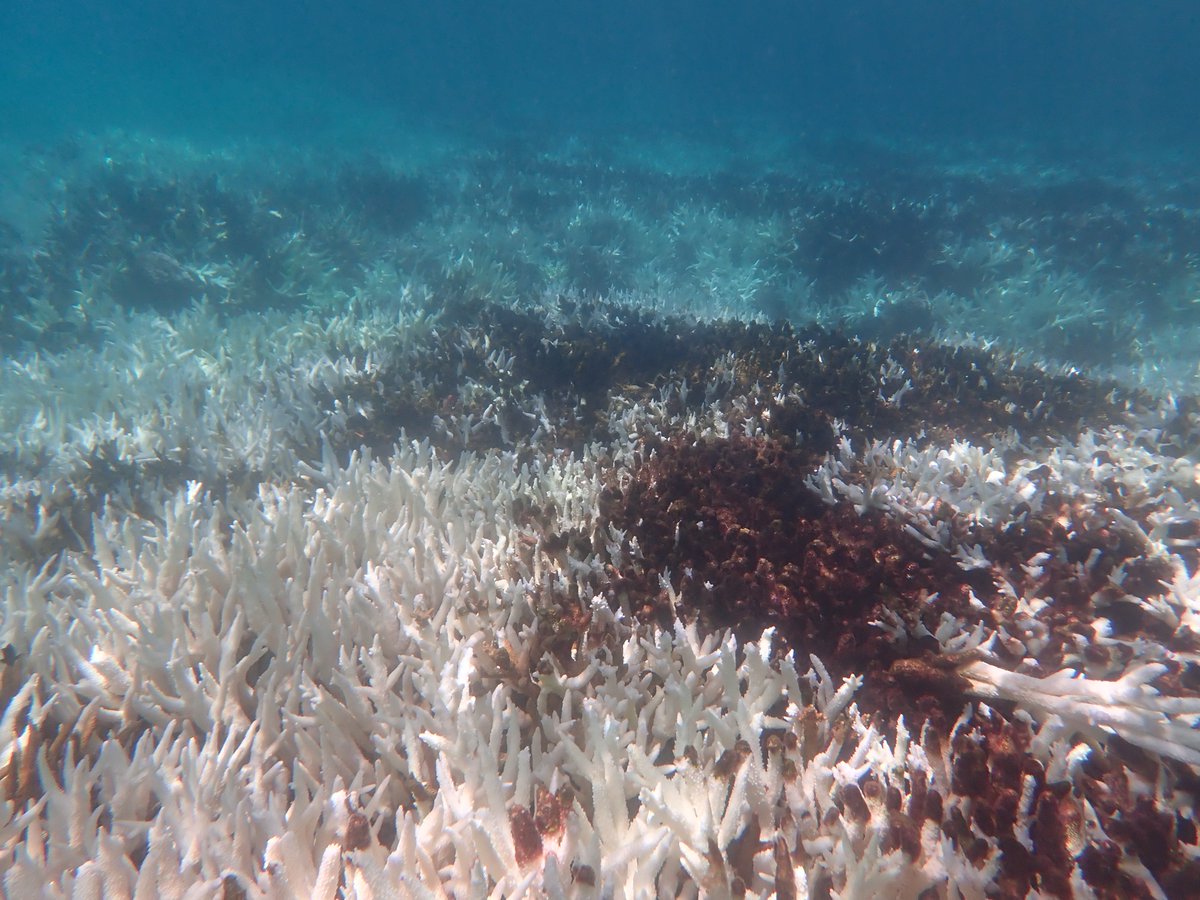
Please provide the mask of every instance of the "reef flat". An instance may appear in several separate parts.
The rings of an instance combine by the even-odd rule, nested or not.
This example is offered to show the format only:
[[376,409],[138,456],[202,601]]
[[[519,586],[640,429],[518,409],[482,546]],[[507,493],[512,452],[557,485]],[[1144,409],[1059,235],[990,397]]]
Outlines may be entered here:
[[981,164],[912,172],[881,151],[856,169],[843,153],[672,170],[625,147],[606,157],[508,147],[470,156],[443,148],[397,162],[290,160],[264,171],[188,151],[112,138],[102,148],[83,139],[54,151],[74,177],[47,187],[32,173],[7,200],[0,414],[0,882],[9,896],[320,897],[447,896],[1188,897],[1200,879],[1195,803],[1200,784],[1200,409],[1194,396],[1198,197],[1189,182]]

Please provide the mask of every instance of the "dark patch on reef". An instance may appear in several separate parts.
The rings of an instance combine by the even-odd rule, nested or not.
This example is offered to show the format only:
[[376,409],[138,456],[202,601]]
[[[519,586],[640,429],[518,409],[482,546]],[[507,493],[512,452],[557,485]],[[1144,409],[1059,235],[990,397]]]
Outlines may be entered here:
[[[895,615],[911,630],[921,621],[933,631],[942,612],[968,617],[968,579],[949,554],[931,552],[894,521],[879,513],[858,514],[847,504],[828,506],[803,484],[805,456],[771,439],[690,440],[679,437],[651,444],[627,489],[606,491],[601,502],[601,515],[636,541],[640,562],[628,541],[625,551],[634,560],[615,578],[609,593],[613,602],[626,606],[641,619],[668,625],[675,616],[696,617],[708,628],[733,628],[743,640],[755,640],[765,627],[776,627],[785,647],[819,655],[832,672],[864,672],[876,690],[869,705],[906,710],[936,708],[943,683],[929,677],[922,692],[910,691],[914,678],[896,686],[888,672],[897,661],[931,657],[937,642],[910,641],[901,645],[876,623]],[[679,586],[679,605],[674,606],[659,577],[667,576]]]
[[[1028,754],[1032,735],[1026,723],[1008,721],[999,715],[979,713],[969,725],[957,731],[952,740],[951,792],[971,800],[970,807],[953,809],[941,822],[941,830],[970,861],[980,864],[999,853],[999,872],[989,896],[1019,900],[1035,890],[1056,897],[1072,897],[1071,874],[1075,864],[1070,841],[1081,832],[1083,811],[1078,797],[1073,795],[1067,782],[1047,783],[1043,766]],[[1028,813],[1028,846],[1017,830]]]
[[[761,414],[767,434],[788,446],[798,446],[814,464],[834,446],[834,419],[844,422],[845,434],[856,441],[922,435],[935,440],[982,439],[1016,428],[1025,438],[1076,433],[1085,421],[1091,428],[1128,420],[1131,409],[1148,402],[1142,395],[1076,375],[1056,375],[1016,365],[1000,355],[905,336],[881,344],[814,327],[723,321],[700,323],[652,315],[631,306],[560,298],[555,309],[540,314],[495,306],[477,310],[451,302],[423,344],[398,357],[338,399],[370,411],[350,416],[345,439],[349,449],[362,444],[385,453],[403,430],[409,438],[426,438],[447,451],[509,449],[525,445],[573,449],[612,437],[608,422],[614,400],[648,401],[664,395],[667,414],[683,415],[707,402],[723,403],[735,428],[748,414]],[[693,387],[687,396],[664,390],[683,381]],[[732,401],[747,396],[753,405],[739,412]],[[724,365],[730,376],[714,383],[714,371]]]
[[[981,544],[994,568],[966,573],[949,554],[928,548],[881,512],[858,513],[847,503],[827,507],[802,482],[835,447],[836,425],[855,442],[909,436],[945,443],[958,438],[980,441],[1015,428],[1027,439],[1076,433],[1083,424],[1124,423],[1146,399],[1082,377],[1053,375],[1016,366],[1001,356],[903,337],[881,345],[814,328],[728,322],[689,324],[606,303],[584,304],[562,299],[558,308],[541,314],[489,307],[472,318],[460,308],[448,309],[424,346],[351,389],[346,405],[370,411],[349,418],[346,439],[386,451],[400,435],[428,439],[448,453],[501,448],[524,454],[612,441],[612,415],[631,402],[659,402],[668,416],[682,417],[707,403],[719,406],[736,435],[754,415],[758,436],[699,440],[685,433],[637,435],[639,459],[630,482],[606,491],[601,517],[637,540],[644,560],[613,574],[612,597],[627,596],[634,612],[659,621],[671,620],[658,577],[668,571],[681,587],[684,606],[715,627],[732,625],[749,637],[774,624],[789,645],[819,653],[835,671],[868,673],[873,705],[921,718],[961,703],[961,686],[932,638],[894,641],[877,623],[895,614],[911,634],[918,623],[933,632],[942,613],[994,625],[1013,612],[1011,599],[997,588],[996,577],[1057,601],[1044,616],[1052,633],[1041,662],[1055,669],[1100,614],[1112,618],[1115,637],[1175,641],[1153,617],[1118,597],[1101,613],[1092,601],[1123,566],[1126,594],[1154,596],[1169,573],[1117,515],[1142,516],[1114,492],[1107,507],[1063,509],[1053,496],[1037,517],[1027,510],[996,529],[963,525],[947,512],[957,543]],[[1037,578],[1024,566],[1040,551],[1050,555]],[[528,510],[530,522],[553,520],[552,511]],[[571,536],[546,533],[547,546],[571,543]],[[984,601],[986,612],[966,602],[968,588]],[[667,389],[685,382],[696,387],[687,392]],[[584,559],[593,549],[582,545],[574,550]]]
[[[998,871],[986,894],[999,900],[1021,900],[1032,893],[1070,899],[1075,868],[1100,898],[1152,897],[1130,862],[1144,866],[1171,899],[1194,897],[1200,865],[1189,857],[1198,840],[1195,821],[1163,810],[1131,780],[1130,770],[1142,768],[1142,778],[1154,771],[1118,740],[1107,752],[1095,748],[1081,761],[1075,781],[1049,781],[1045,767],[1030,754],[1035,735],[1027,722],[1011,719],[994,709],[977,711],[953,732],[928,726],[920,730],[920,742],[930,759],[949,758],[948,782],[933,786],[925,769],[911,768],[905,786],[885,785],[873,772],[834,790],[824,824],[843,818],[856,827],[882,830],[881,852],[900,851],[919,864],[924,852],[920,830],[932,823],[967,862],[978,867],[994,862]],[[766,736],[765,755],[780,759],[783,779],[790,784],[825,744],[818,736],[819,713],[807,706],[782,733]],[[713,774],[728,780],[751,748],[743,742],[725,754]],[[1087,828],[1085,802],[1097,818],[1105,837]],[[796,839],[795,864],[811,862]],[[785,838],[797,824],[789,821],[780,828]]]
[[[957,543],[979,544],[992,565],[965,571],[948,551],[929,547],[905,531],[903,523],[878,510],[857,511],[847,500],[829,506],[803,483],[813,464],[803,450],[768,437],[699,438],[684,434],[647,439],[631,477],[604,490],[601,517],[625,534],[624,565],[613,576],[608,596],[643,620],[667,625],[677,616],[698,618],[707,628],[733,628],[743,640],[755,640],[764,628],[776,627],[784,646],[819,656],[834,673],[865,675],[860,706],[908,715],[909,721],[956,716],[967,696],[954,669],[963,661],[942,653],[935,638],[915,635],[936,631],[944,613],[970,625],[1006,626],[1014,636],[1031,627],[1044,630],[1036,657],[1025,659],[1048,674],[1070,664],[1102,677],[1127,663],[1135,639],[1151,640],[1185,653],[1200,650],[1200,643],[1190,631],[1170,628],[1138,603],[1161,594],[1171,566],[1152,553],[1143,536],[1123,523],[1118,506],[1069,504],[1053,496],[1037,516],[1027,510],[1014,521],[987,528],[962,526],[946,513]],[[1022,618],[1008,584],[1024,595],[1050,598],[1034,621]],[[1172,693],[1191,693],[1191,671],[1172,666],[1159,683]],[[1099,642],[1093,628],[1098,618],[1108,619],[1108,640]],[[661,580],[668,577],[679,593],[675,600]],[[1003,661],[1010,653],[1002,640],[995,649]],[[1010,661],[1026,656],[1023,646]]]
[[[959,854],[977,867],[994,861],[999,868],[987,896],[1005,900],[1020,900],[1034,892],[1060,898],[1073,897],[1072,878],[1075,866],[1096,895],[1107,899],[1152,897],[1139,877],[1121,865],[1127,859],[1145,866],[1169,898],[1194,898],[1200,867],[1184,847],[1197,841],[1195,821],[1164,811],[1131,784],[1127,768],[1140,761],[1093,749],[1082,763],[1078,782],[1047,780],[1046,770],[1029,752],[1034,736],[1027,722],[1009,720],[995,710],[978,712],[950,736],[925,729],[922,740],[928,753],[939,755],[944,741],[949,741],[950,783],[940,791],[931,787],[923,770],[911,771],[907,801],[896,787],[885,789],[872,774],[839,789],[833,798],[836,813],[864,827],[877,816],[887,816],[882,851],[901,850],[917,861],[921,854],[920,827],[932,821]],[[1085,828],[1085,802],[1090,806],[1107,838],[1095,840]],[[789,753],[804,740],[784,743]],[[968,804],[948,804],[953,797],[964,798]],[[800,735],[806,731],[804,719],[797,723]]]
[[[1050,644],[1039,654],[1037,662],[1048,674],[1066,664],[1079,665],[1078,661],[1066,660],[1068,654],[1078,654],[1077,635],[1086,645],[1084,662],[1102,670],[1111,663],[1122,667],[1132,652],[1127,643],[1140,638],[1186,654],[1200,650],[1200,637],[1188,630],[1174,628],[1145,609],[1139,602],[1163,594],[1163,582],[1171,579],[1172,567],[1168,558],[1154,554],[1142,534],[1126,523],[1138,520],[1146,511],[1123,505],[1117,497],[1099,498],[1087,503],[1051,495],[1038,515],[1025,514],[986,533],[986,553],[995,570],[1024,595],[1051,598],[1052,602],[1038,616],[1038,621],[1049,628]],[[1109,636],[1115,643],[1106,646],[1097,641],[1092,625],[1100,617],[1110,622]],[[1011,614],[1011,601],[999,595],[992,601],[1004,616]],[[1026,567],[1036,554],[1041,554],[1039,566]]]
[[[1081,766],[1081,795],[1090,805],[1109,840],[1089,844],[1077,858],[1082,876],[1103,898],[1148,897],[1140,881],[1120,867],[1124,857],[1134,857],[1147,867],[1169,898],[1182,900],[1197,896],[1197,887],[1200,883],[1200,861],[1188,857],[1184,844],[1196,845],[1196,821],[1175,816],[1157,807],[1151,798],[1142,794],[1130,780],[1129,771],[1144,768],[1146,760],[1143,752],[1116,740],[1106,753],[1094,749]],[[1182,787],[1196,796],[1195,776],[1192,772],[1190,787],[1186,777],[1180,777]]]
[[[980,544],[993,567],[965,573],[949,553],[928,548],[879,511],[860,515],[847,502],[828,507],[802,483],[835,447],[835,422],[855,442],[910,436],[945,443],[958,438],[979,441],[1015,428],[1028,440],[1075,433],[1083,424],[1124,423],[1147,400],[1079,376],[1058,376],[1016,366],[999,356],[904,337],[881,345],[822,330],[727,322],[688,324],[609,304],[566,301],[544,315],[491,307],[470,319],[465,309],[449,309],[424,346],[351,390],[348,405],[371,411],[349,419],[346,439],[386,451],[400,435],[428,439],[448,453],[496,449],[552,451],[612,440],[612,414],[631,402],[660,402],[668,416],[684,416],[709,402],[721,408],[735,436],[753,414],[759,436],[699,440],[688,434],[640,434],[633,479],[604,493],[602,518],[636,539],[643,559],[613,573],[610,595],[644,618],[665,622],[681,611],[669,608],[658,577],[668,572],[681,589],[683,610],[713,627],[733,626],[747,639],[774,625],[788,645],[819,654],[834,671],[867,674],[866,706],[906,713],[912,721],[956,715],[963,701],[962,684],[932,638],[893,640],[878,623],[896,615],[907,631],[936,631],[941,614],[994,626],[1014,615],[1014,600],[997,586],[1003,579],[1028,594],[1055,598],[1039,618],[1050,634],[1037,662],[1050,672],[1062,666],[1101,615],[1112,621],[1113,646],[1090,642],[1087,663],[1099,671],[1122,662],[1125,643],[1139,636],[1187,650],[1170,630],[1124,595],[1145,598],[1160,594],[1170,569],[1121,518],[1143,520],[1150,510],[1134,507],[1113,484],[1111,495],[1085,507],[1051,496],[1037,516],[1027,509],[995,528],[963,524],[946,511],[956,544]],[[563,613],[546,649],[563,660],[587,624],[574,599],[550,597],[544,607]],[[574,536],[545,533],[546,542],[585,559],[594,549]],[[526,510],[530,524],[552,521],[552,511]],[[1025,567],[1039,552],[1048,556],[1037,573]],[[901,377],[909,385],[901,402],[892,399]],[[666,388],[683,382],[701,386],[686,393]],[[983,609],[967,601],[968,588],[985,604]],[[1112,579],[1121,572],[1122,590],[1114,594]],[[423,376],[414,390],[410,371]],[[1182,682],[1187,671],[1166,676]]]
[[[1044,768],[1028,754],[1032,734],[1026,724],[980,713],[968,726],[956,732],[952,740],[951,792],[971,800],[968,817],[957,807],[942,821],[941,830],[966,857],[979,864],[998,852],[1000,869],[992,896],[1017,899],[1036,889],[1057,897],[1071,897],[1070,876],[1074,863],[1068,843],[1069,835],[1079,831],[1082,813],[1077,798],[1071,797],[1068,784],[1046,784]],[[1016,831],[1026,813],[1030,813],[1028,840],[1032,846],[1027,846]],[[1029,808],[1022,808],[1026,779],[1033,779]],[[994,850],[988,839],[996,842]]]
[[431,186],[426,180],[411,174],[393,171],[378,160],[366,160],[356,165],[342,167],[335,181],[334,194],[351,214],[360,219],[367,225],[389,235],[403,233],[429,214],[432,206]]

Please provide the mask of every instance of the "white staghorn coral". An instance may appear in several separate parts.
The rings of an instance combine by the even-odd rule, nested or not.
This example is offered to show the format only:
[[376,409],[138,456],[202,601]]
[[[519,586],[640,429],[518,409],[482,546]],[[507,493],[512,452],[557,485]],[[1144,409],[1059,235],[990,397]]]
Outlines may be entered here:
[[983,661],[974,661],[959,671],[970,682],[972,694],[991,700],[1011,700],[1043,719],[1056,717],[1072,728],[1092,736],[1102,731],[1117,733],[1125,740],[1161,755],[1200,766],[1200,698],[1164,696],[1149,683],[1168,672],[1166,666],[1151,662],[1130,668],[1116,681],[1096,681],[1071,670],[1062,670],[1044,678],[1037,678],[1003,669]]
[[[11,407],[27,449],[78,434],[59,459],[8,483],[0,590],[0,885],[9,897],[595,897],[775,895],[779,897],[987,897],[1023,850],[1054,858],[1036,877],[1078,884],[1085,854],[1112,843],[1143,782],[1094,817],[1089,839],[1051,840],[1050,826],[1101,804],[1096,767],[1113,733],[1155,754],[1163,814],[1192,816],[1166,758],[1196,764],[1196,700],[1149,686],[1188,654],[1098,619],[1055,644],[1051,616],[1064,607],[1040,579],[1052,568],[1096,574],[1099,615],[1134,607],[1183,638],[1194,632],[1197,580],[1180,560],[1162,594],[1135,596],[1138,558],[1108,569],[1043,550],[1001,570],[986,529],[1041,508],[1051,491],[1086,505],[1115,477],[1131,492],[1144,447],[1109,434],[1112,462],[1084,472],[1094,437],[1027,448],[1013,436],[994,445],[874,443],[859,457],[848,440],[809,481],[816,507],[846,513],[845,522],[896,521],[922,561],[943,559],[954,574],[1010,579],[988,596],[978,580],[952,613],[925,591],[914,609],[863,610],[863,630],[835,634],[833,613],[815,645],[797,648],[783,616],[748,634],[691,606],[722,587],[646,554],[635,521],[621,526],[603,511],[666,447],[665,433],[692,447],[735,439],[768,456],[761,396],[722,398],[740,382],[729,354],[698,408],[686,407],[687,385],[672,382],[656,397],[615,399],[602,425],[616,438],[559,451],[549,437],[582,421],[584,404],[553,412],[546,396],[504,396],[464,377],[464,392],[478,394],[478,416],[430,406],[430,440],[401,439],[387,456],[351,451],[349,402],[392,400],[372,352],[407,363],[403,328],[377,335],[349,320],[328,331],[297,326],[292,354],[269,370],[225,352],[186,360],[179,377],[225,384],[193,419],[170,398],[135,392],[118,427],[121,460],[169,450],[176,428],[195,432],[197,466],[172,479],[149,474],[81,509],[71,506],[94,435]],[[1146,497],[1170,496],[1161,519],[1103,521],[1150,558],[1168,558],[1173,522],[1192,516],[1182,465],[1147,463]],[[860,672],[834,662],[840,644],[882,636],[885,664]],[[668,503],[677,543],[724,527],[717,512],[684,523]],[[513,359],[472,335],[488,373],[515,380]],[[51,377],[8,372],[33,381],[20,402],[41,408]],[[44,524],[15,499],[32,489],[45,504]],[[1060,674],[1037,678],[1025,672],[1052,653]],[[463,449],[492,428],[502,449]],[[56,514],[82,531],[69,541],[49,523]],[[240,409],[236,392],[253,382],[264,391]],[[968,697],[1016,704],[1007,717]],[[1062,783],[1088,799],[1059,807]],[[119,367],[101,394],[132,384]],[[321,348],[353,343],[356,362]],[[256,338],[270,343],[288,329],[276,322]],[[1146,885],[1172,873],[1143,868]],[[154,359],[179,350],[173,334]],[[1074,677],[1075,657],[1094,667]]]
[[[811,690],[787,658],[771,660],[771,636],[743,649],[732,639],[700,638],[694,625],[615,636],[581,673],[514,673],[511,680],[484,674],[499,645],[519,660],[530,637],[532,571],[515,551],[521,532],[496,513],[499,500],[516,492],[593,491],[584,466],[556,466],[537,480],[496,456],[449,468],[423,447],[411,447],[385,463],[360,458],[321,473],[324,488],[262,492],[259,502],[235,515],[194,487],[179,494],[164,525],[131,538],[118,521],[101,522],[98,571],[74,564],[9,584],[3,623],[5,643],[49,650],[20,659],[24,681],[3,722],[5,763],[36,755],[41,799],[27,810],[5,806],[5,888],[14,897],[36,882],[39,896],[81,896],[98,883],[111,895],[197,896],[217,892],[226,881],[253,896],[354,896],[493,889],[513,896],[534,885],[585,894],[589,879],[625,896],[774,877],[770,855],[735,873],[723,861],[751,821],[764,837],[778,829],[781,802],[793,817],[823,820],[837,784],[904,763],[882,754],[877,732],[856,724],[857,739],[835,727],[857,681],[837,690],[815,658]],[[562,800],[562,825],[532,848],[518,844],[509,811],[574,784],[575,797]],[[823,732],[809,764],[763,734],[782,732],[810,700]],[[815,859],[839,880],[859,856],[834,842]],[[355,815],[393,833],[385,849],[370,835],[348,839]],[[829,767],[846,741],[858,747],[844,776]],[[58,753],[34,734],[59,731],[71,735]],[[860,851],[879,854],[877,836]]]

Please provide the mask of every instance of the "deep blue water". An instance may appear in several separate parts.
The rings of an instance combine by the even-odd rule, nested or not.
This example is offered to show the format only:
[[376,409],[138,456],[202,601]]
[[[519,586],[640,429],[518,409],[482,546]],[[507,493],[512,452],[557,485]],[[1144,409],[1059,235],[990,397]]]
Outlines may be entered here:
[[0,136],[21,137],[84,128],[117,127],[214,138],[240,134],[306,139],[367,133],[366,126],[411,129],[431,123],[465,129],[579,129],[635,126],[708,132],[748,123],[791,132],[842,131],[975,139],[1007,138],[1081,146],[1185,144],[1200,132],[1200,4],[1178,0],[1066,2],[1062,0],[871,2],[661,0],[586,2],[315,2],[5,0],[0,37]]

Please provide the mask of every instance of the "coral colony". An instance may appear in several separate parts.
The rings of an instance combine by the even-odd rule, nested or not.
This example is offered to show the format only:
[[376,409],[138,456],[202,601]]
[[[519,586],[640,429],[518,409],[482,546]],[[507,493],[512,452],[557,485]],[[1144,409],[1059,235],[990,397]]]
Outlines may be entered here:
[[[35,245],[5,242],[7,360],[0,375],[0,884],[8,897],[332,898],[453,897],[1182,898],[1200,895],[1200,468],[1200,405],[1168,387],[1180,369],[1145,377],[1175,338],[1124,318],[1081,243],[1033,262],[1023,229],[1054,228],[1055,206],[1036,221],[1005,207],[989,227],[977,220],[997,174],[955,182],[980,202],[942,196],[877,197],[842,180],[711,183],[560,160],[476,161],[474,177],[439,181],[368,166],[309,189],[307,219],[270,172],[255,193],[190,173],[182,161],[111,162],[90,171],[83,160]],[[1072,198],[1064,215],[1098,242],[1161,201],[1132,190],[1093,209]],[[675,217],[656,271],[629,256],[653,215]],[[1055,339],[1107,356],[1089,376],[1049,357]],[[878,246],[867,260],[827,235],[844,224]],[[777,247],[714,259],[724,234]],[[477,249],[490,228],[512,244],[485,260]],[[948,230],[974,237],[970,247],[933,247]],[[958,326],[973,319],[1001,336],[984,341]],[[1142,348],[1102,346],[1124,332]],[[590,206],[564,192],[588,182]]]

